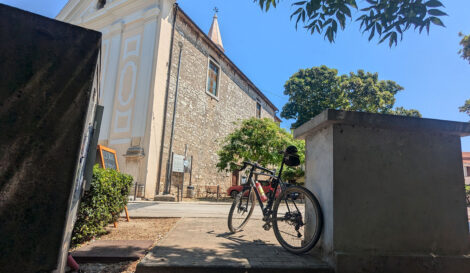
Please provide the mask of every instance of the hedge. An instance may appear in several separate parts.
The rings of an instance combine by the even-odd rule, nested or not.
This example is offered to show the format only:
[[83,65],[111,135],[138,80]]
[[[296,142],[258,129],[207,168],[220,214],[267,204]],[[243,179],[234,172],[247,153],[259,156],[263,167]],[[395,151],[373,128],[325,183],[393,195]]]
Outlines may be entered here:
[[96,164],[93,169],[93,177],[90,190],[85,193],[82,199],[77,214],[77,218],[72,235],[72,247],[92,239],[95,237],[106,233],[105,226],[117,220],[127,204],[128,197],[133,180],[132,176],[120,173],[112,169],[102,169]]

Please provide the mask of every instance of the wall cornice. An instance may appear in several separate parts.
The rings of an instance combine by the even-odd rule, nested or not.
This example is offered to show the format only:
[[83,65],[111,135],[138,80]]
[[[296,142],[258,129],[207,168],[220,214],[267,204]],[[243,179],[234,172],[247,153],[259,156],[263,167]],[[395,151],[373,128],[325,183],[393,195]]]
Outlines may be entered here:
[[63,21],[71,12],[80,2],[80,0],[70,0],[63,8],[56,17],[56,19],[61,20]]
[[[97,30],[103,30],[112,25],[118,20],[123,20],[125,25],[131,24],[141,20],[147,21],[149,20],[156,19],[160,13],[159,3],[162,1],[154,0],[116,0],[109,2],[100,10],[87,11],[90,7],[90,2],[82,2],[75,0],[70,0],[57,17],[58,19],[70,22],[70,23]],[[83,5],[88,4],[89,7],[85,8],[81,7],[80,9],[83,16],[77,18],[78,10],[77,4]]]

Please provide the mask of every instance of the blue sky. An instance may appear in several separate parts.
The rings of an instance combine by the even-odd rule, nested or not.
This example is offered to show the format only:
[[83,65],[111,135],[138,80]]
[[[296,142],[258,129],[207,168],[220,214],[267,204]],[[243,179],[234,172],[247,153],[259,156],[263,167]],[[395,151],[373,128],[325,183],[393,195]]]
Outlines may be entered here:
[[[310,35],[300,28],[297,32],[289,18],[292,9],[290,5],[293,1],[283,0],[277,8],[265,13],[251,0],[179,0],[180,6],[205,32],[209,30],[215,5],[219,8],[219,23],[226,53],[231,59],[266,95],[281,110],[288,98],[283,95],[283,86],[286,80],[299,69],[323,65],[338,69],[339,73],[343,74],[362,69],[371,72],[378,72],[380,79],[396,81],[406,89],[397,96],[396,106],[418,109],[427,118],[431,118],[460,121],[469,121],[470,117],[457,110],[470,96],[470,64],[459,57],[457,53],[459,49],[459,32],[470,33],[470,22],[467,17],[470,12],[470,0],[441,0],[446,6],[445,10],[450,16],[443,18],[447,28],[432,27],[429,35],[410,31],[406,33],[402,42],[396,47],[390,48],[385,44],[377,45],[377,41],[367,42],[367,35],[362,35],[355,23],[349,24],[345,31],[339,32],[335,43],[331,44],[318,35]],[[0,0],[0,2],[54,18],[68,0]],[[462,139],[463,151],[470,151],[470,137]],[[282,126],[288,129],[292,121],[283,121]]]

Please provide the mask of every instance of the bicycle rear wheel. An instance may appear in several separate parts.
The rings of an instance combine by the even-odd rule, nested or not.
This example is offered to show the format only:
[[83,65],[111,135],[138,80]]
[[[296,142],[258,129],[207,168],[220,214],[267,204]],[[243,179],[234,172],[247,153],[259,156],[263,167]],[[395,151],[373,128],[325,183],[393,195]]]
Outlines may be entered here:
[[254,188],[250,187],[241,191],[235,198],[231,206],[228,218],[228,226],[229,230],[233,233],[240,231],[245,226],[253,212],[255,204],[255,197]]
[[292,186],[283,191],[275,203],[273,209],[273,229],[276,237],[280,244],[288,251],[296,254],[305,253],[312,249],[319,240],[323,225],[323,219],[321,210],[318,201],[310,191],[300,186]]

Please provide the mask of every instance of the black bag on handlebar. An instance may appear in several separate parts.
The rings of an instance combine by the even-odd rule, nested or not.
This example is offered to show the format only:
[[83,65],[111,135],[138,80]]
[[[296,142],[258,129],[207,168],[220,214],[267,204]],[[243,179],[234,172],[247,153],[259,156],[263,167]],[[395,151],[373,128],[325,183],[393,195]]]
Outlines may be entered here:
[[284,162],[287,166],[294,167],[300,165],[300,161],[298,153],[297,155],[298,149],[294,146],[288,146],[285,152]]
[[298,155],[296,154],[290,154],[292,155],[287,155],[284,160],[286,161],[284,161],[287,166],[294,167],[300,165],[300,160]]

